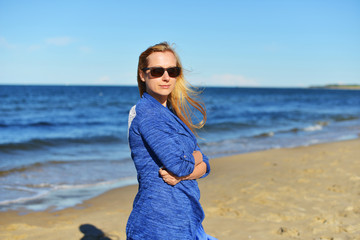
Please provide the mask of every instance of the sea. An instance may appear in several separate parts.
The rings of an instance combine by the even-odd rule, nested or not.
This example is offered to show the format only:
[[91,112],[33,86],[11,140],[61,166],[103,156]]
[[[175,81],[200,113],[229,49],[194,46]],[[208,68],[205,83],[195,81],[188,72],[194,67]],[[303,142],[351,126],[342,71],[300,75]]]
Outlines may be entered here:
[[[0,211],[14,210],[25,211],[37,211],[48,210],[53,211],[76,206],[86,200],[99,195],[111,189],[136,184],[136,171],[131,158],[127,139],[128,117],[129,110],[139,99],[138,89],[134,86],[42,86],[0,85]],[[211,161],[221,161],[213,158],[276,148],[290,148],[321,143],[360,138],[360,90],[339,90],[300,88],[229,88],[207,87],[202,90],[201,97],[207,108],[207,121],[205,127],[199,131],[199,146]]]

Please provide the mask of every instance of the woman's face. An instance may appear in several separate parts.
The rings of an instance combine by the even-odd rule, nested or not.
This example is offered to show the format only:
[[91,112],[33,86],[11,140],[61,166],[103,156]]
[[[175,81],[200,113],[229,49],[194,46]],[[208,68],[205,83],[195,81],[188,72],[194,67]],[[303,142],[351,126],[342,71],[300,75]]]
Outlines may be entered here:
[[[140,77],[143,82],[145,82],[146,88],[146,92],[159,101],[162,105],[166,106],[167,98],[174,88],[176,82],[176,78],[170,77],[166,70],[163,75],[159,77],[153,77],[149,70],[144,71],[140,71]],[[148,59],[148,68],[155,67],[164,67],[162,68],[176,67],[177,63],[176,58],[173,53],[169,51],[163,52],[155,52],[151,54],[147,57]]]

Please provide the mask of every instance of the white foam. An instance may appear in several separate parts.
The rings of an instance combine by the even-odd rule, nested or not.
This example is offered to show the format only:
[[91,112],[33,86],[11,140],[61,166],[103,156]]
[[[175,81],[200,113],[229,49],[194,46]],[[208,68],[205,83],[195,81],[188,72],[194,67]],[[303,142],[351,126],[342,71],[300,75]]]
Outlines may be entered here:
[[[21,197],[16,199],[8,200],[4,200],[0,202],[0,206],[4,206],[14,204],[24,203],[29,201],[33,200],[46,196],[51,191],[47,191],[46,190],[42,191],[38,191],[35,195],[28,197]],[[33,192],[35,193],[34,190]]]
[[54,210],[60,210],[68,207],[72,207],[83,202],[84,201],[99,195],[111,189],[132,185],[137,183],[136,177],[129,177],[108,181],[92,184],[70,185],[61,185],[53,186],[53,188],[44,190],[37,191],[33,191],[35,195],[28,197],[21,197],[16,199],[6,200],[0,202],[0,206],[2,206],[3,210],[12,209],[25,208],[29,210],[37,211],[44,210],[51,208]]
[[315,125],[306,127],[302,130],[307,131],[317,131],[322,130],[323,126],[321,124],[317,124]]
[[271,131],[272,132],[267,133],[267,136],[271,137],[275,135],[275,133]]

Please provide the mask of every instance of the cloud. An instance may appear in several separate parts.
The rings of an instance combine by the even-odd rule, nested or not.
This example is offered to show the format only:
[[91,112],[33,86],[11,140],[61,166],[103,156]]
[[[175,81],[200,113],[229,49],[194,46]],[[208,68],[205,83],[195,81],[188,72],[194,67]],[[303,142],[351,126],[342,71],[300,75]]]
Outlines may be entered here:
[[16,49],[16,45],[14,44],[9,43],[5,38],[0,36],[0,47],[3,47],[7,49]]
[[70,43],[74,41],[72,38],[68,37],[56,37],[54,38],[47,38],[45,41],[46,43],[50,45],[61,46],[69,45]]
[[210,77],[211,78],[206,81],[206,85],[211,86],[231,86],[242,87],[247,86],[252,87],[261,85],[255,80],[254,79],[250,79],[241,75],[225,74],[221,74],[223,75],[214,75]]
[[102,83],[106,83],[110,81],[110,77],[105,75],[105,76],[100,77],[98,80],[98,82]]
[[[33,52],[46,47],[46,45],[63,46],[69,45],[70,43],[74,42],[74,39],[69,37],[63,37],[49,38],[45,39],[43,43],[25,46],[17,45],[10,43],[9,43],[5,37],[0,36],[0,47],[7,49],[12,49],[12,50],[16,49],[21,50],[26,50],[30,52]],[[80,50],[84,52],[88,52],[92,49],[84,47],[86,48],[81,48]]]
[[92,80],[93,81],[87,84],[98,85],[116,85],[120,84],[116,81],[116,77],[107,75],[104,75],[96,79]]
[[84,53],[89,53],[93,50],[89,47],[85,46],[81,46],[80,48],[79,46],[79,50]]
[[28,47],[28,50],[31,52],[36,51],[42,48],[42,46],[40,45],[32,45]]

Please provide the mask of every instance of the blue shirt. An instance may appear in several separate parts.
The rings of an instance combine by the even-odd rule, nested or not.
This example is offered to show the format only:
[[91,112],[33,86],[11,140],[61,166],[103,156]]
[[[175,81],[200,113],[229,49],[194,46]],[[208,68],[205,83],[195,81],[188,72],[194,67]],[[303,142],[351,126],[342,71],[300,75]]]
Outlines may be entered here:
[[[189,128],[172,112],[161,104],[149,94],[144,93],[135,108],[135,117],[130,121],[129,132],[129,143],[131,151],[131,155],[136,167],[139,186],[138,192],[134,200],[133,209],[129,217],[126,230],[128,240],[158,240],[167,239],[177,240],[195,239],[197,230],[199,229],[204,218],[204,213],[199,201],[200,197],[200,192],[196,180],[185,180],[180,182],[174,186],[169,185],[163,181],[158,172],[161,167],[164,167],[171,172],[178,176],[185,176],[193,173],[195,161],[192,153],[196,150],[200,151],[196,138]],[[203,160],[207,166],[207,170],[203,178],[210,173],[210,167],[208,158],[203,153]]]

